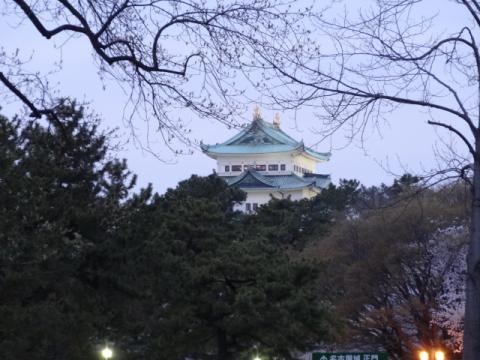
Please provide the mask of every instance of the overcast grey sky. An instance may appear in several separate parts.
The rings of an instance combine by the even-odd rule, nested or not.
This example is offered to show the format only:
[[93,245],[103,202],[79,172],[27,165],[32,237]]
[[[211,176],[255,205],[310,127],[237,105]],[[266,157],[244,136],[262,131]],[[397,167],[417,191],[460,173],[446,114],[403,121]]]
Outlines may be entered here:
[[[6,52],[12,52],[19,47],[24,56],[33,55],[31,61],[28,65],[29,69],[45,72],[52,68],[52,64],[61,60],[64,68],[52,77],[52,82],[58,82],[61,96],[69,96],[88,101],[94,111],[101,115],[107,128],[118,127],[121,138],[126,144],[118,156],[127,158],[130,167],[139,177],[139,185],[153,183],[155,190],[161,192],[193,174],[205,175],[210,173],[215,165],[214,161],[195,149],[193,155],[175,157],[164,147],[158,134],[150,133],[150,140],[161,158],[170,162],[163,162],[136,146],[129,135],[129,128],[122,123],[122,111],[126,96],[115,82],[107,82],[107,87],[103,89],[97,73],[97,69],[87,43],[82,39],[71,39],[58,49],[64,43],[59,39],[48,41],[40,36],[27,21],[21,25],[16,18],[11,18],[4,22],[0,22],[0,45]],[[392,176],[384,167],[398,174],[404,171],[418,172],[435,167],[434,145],[438,140],[437,132],[426,124],[427,118],[419,109],[405,109],[392,113],[388,123],[382,126],[381,132],[372,132],[367,138],[368,142],[362,147],[358,140],[346,147],[344,134],[340,133],[316,146],[317,151],[332,151],[331,162],[318,166],[318,172],[331,174],[334,182],[341,178],[355,178],[368,185],[372,185],[392,181]],[[320,138],[312,129],[319,126],[312,109],[305,108],[297,113],[281,113],[282,128],[294,138],[301,139],[308,145],[316,143]],[[207,143],[222,142],[239,130],[228,130],[223,125],[207,120],[200,120],[188,115],[194,138]],[[20,110],[20,103],[6,103],[2,101],[3,113],[9,115]],[[274,115],[273,111],[262,110],[264,120],[271,121]],[[462,14],[448,13],[448,19],[453,22],[458,21]],[[449,6],[447,1],[437,1],[430,4],[445,4]],[[140,132],[145,128],[142,124],[136,124]],[[245,117],[250,118],[251,108]],[[147,141],[143,135],[142,141]]]

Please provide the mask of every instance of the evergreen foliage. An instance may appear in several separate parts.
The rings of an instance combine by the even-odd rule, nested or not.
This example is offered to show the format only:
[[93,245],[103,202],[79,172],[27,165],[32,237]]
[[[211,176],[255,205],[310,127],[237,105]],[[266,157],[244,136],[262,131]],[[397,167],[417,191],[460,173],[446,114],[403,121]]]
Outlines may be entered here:
[[[0,358],[61,359],[96,359],[98,350],[107,341],[114,346],[117,358],[142,359],[146,357],[163,358],[227,359],[252,357],[253,352],[290,359],[296,351],[304,351],[328,336],[329,306],[318,295],[315,283],[320,271],[313,261],[301,259],[281,245],[294,228],[294,219],[301,215],[301,207],[296,209],[288,226],[272,233],[272,223],[264,224],[234,210],[234,205],[246,198],[244,192],[230,187],[218,176],[192,177],[160,196],[152,193],[151,187],[134,192],[135,176],[130,174],[124,161],[111,159],[109,152],[109,134],[100,132],[98,121],[73,102],[64,99],[56,108],[57,121],[50,122],[48,126],[0,118],[0,187],[0,318]],[[293,209],[299,205],[289,202],[286,206]]]
[[133,185],[134,177],[125,182],[128,173],[124,163],[106,159],[108,146],[106,136],[98,131],[98,123],[95,119],[84,117],[84,110],[69,101],[62,101],[57,108],[57,115],[62,123],[52,123],[48,128],[32,122],[23,126],[19,118],[9,122],[5,117],[0,118],[0,242],[1,246],[0,259],[0,322],[0,358],[54,359],[59,358],[82,359],[92,353],[90,342],[98,333],[96,329],[103,326],[105,317],[99,284],[95,282],[88,262],[94,252],[99,254],[115,226],[118,204]]
[[454,357],[462,322],[454,320],[463,304],[462,260],[468,228],[466,204],[470,200],[460,185],[452,184],[439,189],[421,190],[416,177],[407,174],[389,186],[365,187],[352,180],[333,185],[311,200],[273,199],[252,216],[235,211],[235,205],[245,199],[245,194],[214,175],[206,177],[193,176],[162,195],[154,194],[150,186],[134,192],[135,180],[124,161],[113,159],[109,153],[109,133],[100,132],[98,120],[67,99],[55,107],[58,120],[47,125],[0,117],[0,358],[97,359],[99,347],[110,342],[118,359],[248,359],[258,354],[268,358],[291,358],[318,345],[388,350],[393,359],[411,358],[420,344],[444,345]]

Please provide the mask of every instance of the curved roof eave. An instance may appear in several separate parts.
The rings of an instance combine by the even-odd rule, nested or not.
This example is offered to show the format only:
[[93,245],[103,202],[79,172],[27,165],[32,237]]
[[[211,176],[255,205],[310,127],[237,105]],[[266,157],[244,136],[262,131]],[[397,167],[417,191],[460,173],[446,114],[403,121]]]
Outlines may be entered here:
[[[307,189],[311,189],[319,193],[323,189],[319,187],[311,184],[306,184],[305,186],[293,187],[285,187],[285,188],[277,186],[269,188],[269,190],[274,190],[279,192],[284,191],[291,191]],[[253,188],[244,188],[243,191],[247,191],[254,190],[263,191],[267,188],[263,188],[259,187],[257,188],[251,187]]]
[[298,149],[294,148],[293,149],[279,150],[271,151],[265,150],[267,151],[251,152],[246,153],[232,152],[224,152],[218,151],[204,150],[202,151],[208,155],[220,156],[218,155],[250,155],[271,154],[279,154],[292,153],[298,151],[296,150]]
[[305,147],[304,152],[308,156],[315,159],[316,160],[324,161],[328,161],[330,160],[331,154],[330,152],[326,153],[323,153],[317,152],[307,147]]

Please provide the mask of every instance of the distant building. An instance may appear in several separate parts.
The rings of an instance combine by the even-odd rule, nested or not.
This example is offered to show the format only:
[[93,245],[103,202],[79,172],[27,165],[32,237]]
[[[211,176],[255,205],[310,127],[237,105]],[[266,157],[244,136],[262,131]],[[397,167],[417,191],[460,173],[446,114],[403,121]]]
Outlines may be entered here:
[[247,199],[240,209],[247,212],[255,211],[257,207],[269,201],[271,197],[284,198],[290,196],[293,201],[313,197],[330,184],[330,175],[316,173],[317,164],[328,161],[331,153],[319,153],[305,146],[303,141],[296,141],[280,129],[280,120],[277,114],[272,124],[263,120],[257,107],[254,112],[253,121],[245,128],[227,141],[213,145],[200,144],[203,152],[217,161],[217,172],[229,185],[239,187],[247,193]]

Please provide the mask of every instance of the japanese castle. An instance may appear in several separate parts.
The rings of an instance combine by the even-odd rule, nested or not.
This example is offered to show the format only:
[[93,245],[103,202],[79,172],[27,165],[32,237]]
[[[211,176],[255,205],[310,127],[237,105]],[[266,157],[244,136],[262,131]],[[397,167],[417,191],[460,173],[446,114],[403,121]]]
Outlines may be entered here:
[[217,172],[229,185],[238,187],[247,193],[247,200],[240,206],[240,210],[248,212],[255,211],[260,205],[268,202],[272,197],[281,198],[290,197],[293,201],[313,197],[330,184],[330,176],[316,173],[317,163],[329,161],[330,153],[317,152],[304,145],[303,141],[296,141],[280,129],[280,120],[277,113],[272,124],[263,120],[258,107],[254,111],[253,121],[236,135],[224,142],[213,145],[201,144],[201,148],[204,153],[217,161]]

